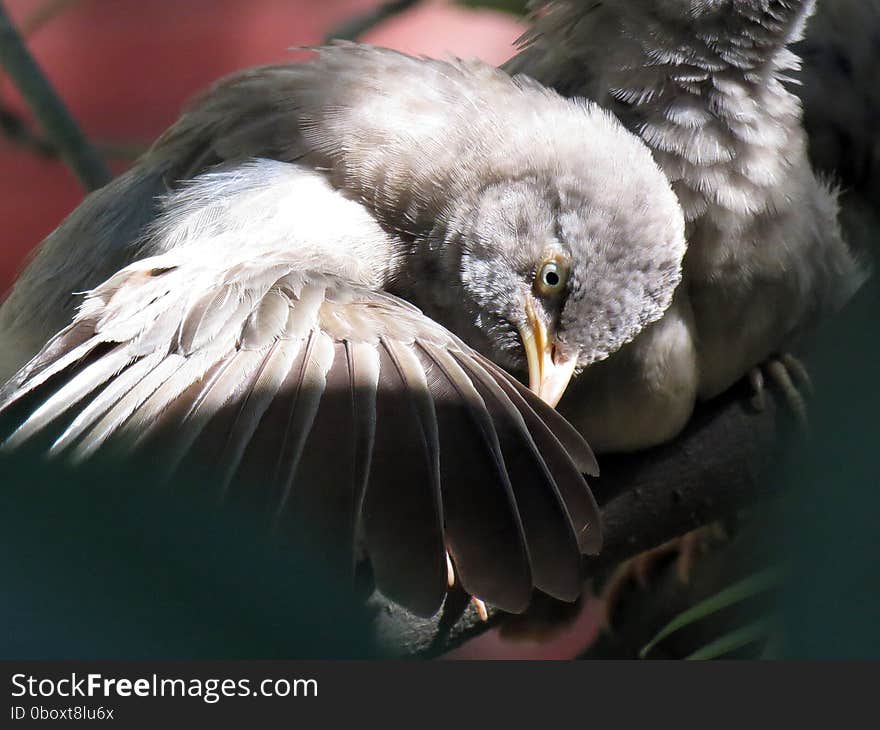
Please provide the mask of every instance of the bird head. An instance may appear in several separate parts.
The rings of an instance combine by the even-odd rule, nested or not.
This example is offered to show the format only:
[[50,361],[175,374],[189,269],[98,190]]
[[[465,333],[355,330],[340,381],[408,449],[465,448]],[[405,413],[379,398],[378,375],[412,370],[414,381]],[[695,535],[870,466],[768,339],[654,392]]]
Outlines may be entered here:
[[[389,52],[362,51],[356,72],[370,78],[393,79],[357,96],[372,100],[360,114],[340,115],[336,106],[328,106],[328,124],[306,124],[311,146],[327,157],[310,161],[327,167],[340,187],[354,184],[360,200],[376,212],[383,225],[412,245],[393,274],[392,291],[408,299],[498,364],[527,377],[533,391],[555,406],[575,372],[611,354],[664,312],[680,279],[685,246],[683,214],[671,186],[646,144],[609,112],[586,99],[568,99],[524,76],[510,76],[483,63],[420,61]],[[371,59],[382,59],[378,67],[362,66]],[[357,135],[339,120],[350,121]],[[341,139],[329,144],[332,132]]]
[[645,165],[624,165],[616,176],[602,181],[586,171],[580,174],[527,175],[488,183],[474,198],[472,214],[463,216],[467,229],[457,231],[462,242],[460,266],[461,290],[472,317],[473,340],[487,355],[510,369],[527,374],[530,388],[554,407],[576,372],[610,355],[664,313],[681,278],[681,264],[685,248],[683,216],[668,182],[646,154],[636,158]]

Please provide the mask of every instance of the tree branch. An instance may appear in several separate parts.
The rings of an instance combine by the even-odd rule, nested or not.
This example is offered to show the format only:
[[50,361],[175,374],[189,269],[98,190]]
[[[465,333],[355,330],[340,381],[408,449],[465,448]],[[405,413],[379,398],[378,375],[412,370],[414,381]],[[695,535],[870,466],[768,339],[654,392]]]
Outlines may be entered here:
[[[0,105],[0,133],[12,143],[39,156],[50,159],[60,159],[60,153],[49,139],[31,129],[26,120],[16,112]],[[93,140],[93,146],[104,159],[132,162],[136,160],[149,150],[150,144],[146,142],[131,141]]]
[[[777,410],[771,406],[763,413],[754,412],[744,391],[735,387],[731,393],[699,408],[685,432],[673,442],[639,454],[600,459],[603,477],[590,481],[602,508],[605,543],[601,555],[584,561],[585,579],[598,574],[620,561],[708,523],[732,515],[759,499],[777,495],[777,489],[760,478],[771,461],[781,424]],[[452,649],[497,624],[506,614],[490,610],[489,622],[481,622],[463,594],[451,594],[440,614],[429,619],[419,618],[375,595],[371,598],[376,636],[393,654],[413,656],[436,656]]]
[[394,0],[383,4],[376,8],[348,20],[335,27],[325,37],[325,43],[335,40],[357,40],[370,30],[381,23],[397,15],[402,13],[418,4],[421,0]]
[[46,78],[13,25],[4,6],[0,1],[0,62],[19,90],[44,130],[53,148],[58,150],[62,158],[74,172],[87,190],[93,190],[103,186],[111,179],[111,174],[101,158],[90,144]]

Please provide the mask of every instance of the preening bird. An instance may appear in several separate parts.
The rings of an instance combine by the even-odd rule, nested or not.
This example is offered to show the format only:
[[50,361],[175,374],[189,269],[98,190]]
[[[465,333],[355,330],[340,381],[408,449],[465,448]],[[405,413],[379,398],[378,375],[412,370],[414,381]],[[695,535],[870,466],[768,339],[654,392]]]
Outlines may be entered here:
[[792,375],[778,357],[793,347],[822,319],[840,307],[860,283],[865,273],[844,240],[838,218],[837,190],[814,173],[808,158],[800,101],[785,85],[799,63],[790,46],[799,39],[816,2],[808,0],[607,0],[603,2],[555,1],[534,3],[542,11],[524,38],[525,49],[504,67],[512,73],[525,73],[568,96],[584,96],[601,104],[644,140],[672,184],[686,216],[688,245],[682,285],[666,315],[611,357],[583,372],[559,407],[599,451],[627,451],[672,439],[687,421],[696,400],[712,398],[749,373],[760,392],[763,363],[797,401]]
[[[162,459],[167,472],[202,452],[216,464],[218,493],[235,494],[244,473],[263,485],[252,496],[311,543],[323,543],[344,575],[364,553],[384,594],[422,614],[436,611],[454,574],[469,593],[508,611],[522,611],[534,588],[569,601],[579,593],[579,557],[600,547],[598,511],[580,472],[595,472],[595,462],[583,439],[549,407],[497,366],[528,372],[532,390],[552,405],[576,370],[606,357],[664,312],[680,279],[685,227],[675,195],[645,146],[605,111],[478,63],[418,60],[398,53],[351,44],[324,48],[311,63],[257,68],[222,81],[196,103],[133,169],[90,197],[44,242],[0,311],[0,332],[11,367],[23,366],[0,393],[0,413],[24,412],[4,445],[11,449],[49,431],[52,452],[85,458],[106,447],[143,449],[172,440]],[[77,292],[89,291],[76,313]]]

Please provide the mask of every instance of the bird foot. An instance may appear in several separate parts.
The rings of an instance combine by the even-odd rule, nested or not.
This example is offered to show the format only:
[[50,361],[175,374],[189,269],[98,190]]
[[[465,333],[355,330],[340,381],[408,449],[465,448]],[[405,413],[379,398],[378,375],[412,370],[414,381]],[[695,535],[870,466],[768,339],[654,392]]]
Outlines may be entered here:
[[724,528],[719,523],[704,526],[639,554],[620,564],[605,583],[599,595],[601,624],[606,631],[612,631],[613,617],[627,590],[634,581],[642,591],[648,590],[651,575],[659,563],[671,556],[675,556],[675,571],[678,579],[684,586],[689,583],[693,567],[697,559],[708,551],[710,543],[724,538]]
[[766,407],[766,388],[765,373],[782,392],[789,407],[795,415],[800,425],[806,429],[808,422],[806,396],[812,395],[813,391],[812,381],[806,368],[800,360],[790,354],[786,353],[767,361],[750,372],[749,379],[754,392],[751,403],[756,410],[763,411]]

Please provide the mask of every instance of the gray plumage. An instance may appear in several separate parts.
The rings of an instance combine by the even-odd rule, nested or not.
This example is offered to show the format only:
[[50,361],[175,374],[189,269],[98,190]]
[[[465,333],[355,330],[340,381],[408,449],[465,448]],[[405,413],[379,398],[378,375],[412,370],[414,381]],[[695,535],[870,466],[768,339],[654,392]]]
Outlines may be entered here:
[[[15,367],[43,348],[4,388],[0,413],[40,401],[5,443],[10,449],[48,431],[54,450],[85,458],[109,446],[146,449],[173,433],[166,470],[202,452],[217,464],[219,491],[226,495],[249,464],[267,483],[261,499],[311,543],[337,535],[331,554],[347,570],[363,548],[384,593],[423,614],[435,611],[445,592],[446,549],[466,590],[508,611],[523,610],[534,588],[570,601],[578,594],[580,555],[599,549],[598,511],[580,473],[596,469],[590,450],[572,427],[468,343],[510,368],[526,368],[521,333],[534,330],[533,348],[578,368],[605,357],[664,312],[680,279],[685,226],[672,189],[642,144],[596,105],[568,101],[527,79],[514,79],[484,64],[418,60],[390,51],[347,45],[324,49],[314,62],[250,70],[221,82],[190,109],[131,171],[90,197],[45,241],[0,311],[0,332]],[[88,296],[71,322],[79,291]],[[548,280],[536,281],[549,257]],[[393,294],[422,307],[431,320]]]
[[799,100],[785,85],[799,62],[788,46],[799,39],[815,3],[809,0],[610,0],[594,3],[561,1],[549,3],[525,37],[525,50],[506,65],[508,71],[526,73],[567,95],[585,96],[602,104],[645,141],[672,184],[686,216],[688,244],[684,280],[667,315],[610,359],[582,374],[559,407],[599,450],[625,450],[657,444],[674,436],[686,422],[696,399],[717,395],[774,354],[794,346],[805,333],[847,300],[864,275],[841,234],[836,190],[813,172],[808,156]]

